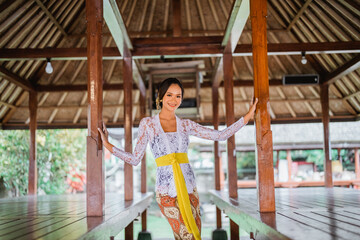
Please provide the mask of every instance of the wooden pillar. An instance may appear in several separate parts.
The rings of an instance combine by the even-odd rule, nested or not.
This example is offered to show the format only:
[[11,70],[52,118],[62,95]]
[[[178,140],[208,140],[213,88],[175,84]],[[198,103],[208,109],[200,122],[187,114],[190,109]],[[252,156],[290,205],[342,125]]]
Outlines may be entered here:
[[328,91],[329,89],[328,85],[321,85],[320,89],[321,101],[322,113],[322,117],[324,136],[324,160],[325,182],[325,187],[333,187],[332,173],[331,158],[330,134],[329,125],[330,120],[329,115],[329,96]]
[[198,70],[196,73],[196,100],[197,114],[198,118],[200,115],[200,78],[199,74],[201,74]]
[[[223,61],[224,83],[225,96],[226,112],[226,123],[228,127],[235,122],[234,111],[233,86],[233,64],[232,53],[227,52],[223,54]],[[237,176],[236,159],[235,152],[236,154],[235,146],[236,148],[235,141],[235,136],[231,136],[227,141],[228,166],[228,179],[229,197],[237,199],[238,196],[237,191]],[[235,239],[233,240],[239,239],[239,226],[234,222],[230,218],[230,239]]]
[[267,52],[266,21],[267,13],[267,0],[258,0],[260,1],[250,0],[250,11],[252,31],[253,62],[254,68],[254,96],[259,99],[255,115],[256,135],[256,146],[257,168],[257,179],[258,197],[260,212],[275,212],[275,207],[274,179],[273,160],[273,152],[272,133],[270,125],[270,116],[268,111],[269,99],[268,61]]
[[[132,153],[132,127],[133,123],[132,118],[132,87],[133,83],[132,70],[132,57],[123,57],[123,74],[124,96],[124,114],[125,122],[124,120],[125,138],[125,151]],[[124,169],[125,196],[125,201],[133,200],[133,166],[125,162]],[[133,221],[125,229],[125,239],[133,239]]]
[[[145,153],[141,161],[141,193],[145,193],[147,192],[146,171],[146,153]],[[146,115],[146,97],[140,94],[140,117],[141,119],[145,117]],[[145,210],[142,214],[141,218],[142,220],[142,231],[146,231],[147,229],[147,210]]]
[[152,116],[153,102],[153,85],[152,87],[153,83],[152,85],[153,79],[153,77],[150,73],[149,78],[148,86],[149,90],[149,115]]
[[289,183],[292,179],[292,164],[291,151],[289,150],[287,150],[287,154],[288,170],[288,181]]
[[28,195],[36,195],[37,193],[37,170],[36,149],[36,141],[37,119],[37,108],[38,104],[37,97],[37,93],[35,92],[30,91],[29,94],[29,105],[30,121],[29,126],[30,134],[29,155],[29,166],[28,187]]
[[103,216],[104,212],[105,194],[105,180],[104,163],[102,157],[102,145],[101,138],[98,132],[97,128],[102,128],[103,87],[102,56],[102,37],[103,15],[103,2],[95,0],[86,0],[86,7],[87,31],[87,54],[88,92],[88,125],[87,148],[87,216]]
[[[214,141],[214,155],[215,175],[215,189],[217,190],[221,190],[221,183],[220,179],[221,173],[220,156],[219,147],[219,143],[218,141]],[[216,87],[212,87],[212,95],[213,121],[214,129],[218,130],[219,122],[219,97],[218,88]],[[221,211],[217,206],[216,208],[216,215],[217,229],[221,228],[222,226],[221,215]]]
[[355,162],[355,169],[356,179],[359,180],[360,178],[360,167],[359,152],[357,147],[355,150],[355,160],[354,158]]
[[173,37],[180,37],[181,35],[181,1],[179,0],[172,0],[173,12]]
[[342,161],[341,152],[341,148],[338,148],[337,150],[339,163],[341,164],[342,167]]

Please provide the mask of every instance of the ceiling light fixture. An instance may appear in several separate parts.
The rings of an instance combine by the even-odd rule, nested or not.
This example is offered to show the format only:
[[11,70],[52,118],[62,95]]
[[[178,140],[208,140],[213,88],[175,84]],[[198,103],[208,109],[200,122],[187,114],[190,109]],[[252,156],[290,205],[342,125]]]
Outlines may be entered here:
[[301,63],[305,65],[307,62],[306,56],[305,55],[305,51],[302,51],[301,56],[302,54]]
[[53,68],[51,64],[50,58],[45,59],[47,60],[46,68],[45,69],[46,73],[51,74],[53,72]]

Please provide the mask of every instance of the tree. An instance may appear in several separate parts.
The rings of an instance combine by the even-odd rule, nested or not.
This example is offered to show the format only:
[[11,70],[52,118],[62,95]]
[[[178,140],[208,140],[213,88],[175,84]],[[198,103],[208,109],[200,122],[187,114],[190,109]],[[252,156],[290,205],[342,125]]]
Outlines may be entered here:
[[[82,180],[81,178],[76,179],[76,176],[83,176],[85,172],[86,140],[86,130],[74,129],[68,130],[37,130],[37,156],[38,178],[38,194],[60,194],[65,193],[69,189],[72,182]],[[27,194],[28,176],[29,148],[29,130],[10,130],[8,131],[0,131],[0,179],[2,179],[7,191],[11,191],[12,196],[19,196]]]

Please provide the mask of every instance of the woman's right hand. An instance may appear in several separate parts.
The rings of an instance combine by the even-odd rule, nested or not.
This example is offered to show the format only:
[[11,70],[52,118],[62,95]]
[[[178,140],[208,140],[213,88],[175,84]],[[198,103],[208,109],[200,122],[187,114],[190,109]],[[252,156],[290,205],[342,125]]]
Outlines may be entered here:
[[104,142],[108,142],[108,136],[109,134],[107,129],[105,125],[105,123],[103,123],[103,130],[99,128],[98,129],[99,132],[101,136],[102,141]]

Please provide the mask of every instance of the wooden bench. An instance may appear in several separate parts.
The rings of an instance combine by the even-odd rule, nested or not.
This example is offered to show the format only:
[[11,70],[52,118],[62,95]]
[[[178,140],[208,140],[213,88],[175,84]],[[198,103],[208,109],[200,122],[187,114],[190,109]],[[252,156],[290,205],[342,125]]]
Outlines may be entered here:
[[111,236],[115,236],[145,210],[146,210],[152,201],[153,193],[148,193],[142,194],[138,193],[134,194],[134,200],[130,201],[124,201],[124,196],[120,194],[108,193],[105,199],[105,215],[101,217],[86,217],[86,194],[68,195],[59,195],[29,196],[13,198],[0,199],[0,239],[4,240],[17,239],[17,240],[24,239],[62,239],[110,239]]
[[346,188],[325,188],[321,187],[317,188],[312,187],[310,188],[279,188],[275,189],[276,213],[262,213],[258,212],[256,189],[242,189],[238,190],[238,199],[228,198],[228,192],[211,190],[210,193],[210,199],[231,219],[247,232],[252,234],[256,239],[317,239],[321,240],[334,239],[360,239],[360,191]]

